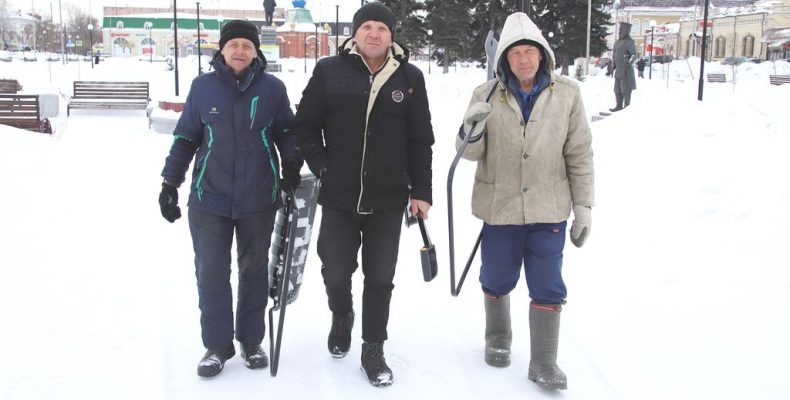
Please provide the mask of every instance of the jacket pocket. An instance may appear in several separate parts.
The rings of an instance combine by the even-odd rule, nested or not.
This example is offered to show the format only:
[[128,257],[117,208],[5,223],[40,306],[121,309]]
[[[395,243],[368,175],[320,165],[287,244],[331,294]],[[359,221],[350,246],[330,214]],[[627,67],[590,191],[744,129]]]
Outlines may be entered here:
[[565,220],[570,216],[571,204],[572,203],[569,180],[565,179],[554,183],[553,187],[557,217],[558,220]]

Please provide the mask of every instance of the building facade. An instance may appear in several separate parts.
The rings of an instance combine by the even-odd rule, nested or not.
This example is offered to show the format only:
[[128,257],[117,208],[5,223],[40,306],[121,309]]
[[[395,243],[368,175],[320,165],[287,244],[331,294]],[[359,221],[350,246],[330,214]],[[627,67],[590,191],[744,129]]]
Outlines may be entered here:
[[[707,22],[706,60],[719,61],[727,57],[739,56],[752,57],[769,60],[790,57],[790,0],[711,0]],[[701,57],[705,0],[625,0],[619,2],[612,12],[614,24],[612,32],[616,32],[618,22],[627,22],[633,25],[631,33],[641,54],[648,54],[652,48],[654,54],[669,54],[676,58]],[[610,48],[617,38],[610,36]],[[650,28],[654,22],[655,29]]]

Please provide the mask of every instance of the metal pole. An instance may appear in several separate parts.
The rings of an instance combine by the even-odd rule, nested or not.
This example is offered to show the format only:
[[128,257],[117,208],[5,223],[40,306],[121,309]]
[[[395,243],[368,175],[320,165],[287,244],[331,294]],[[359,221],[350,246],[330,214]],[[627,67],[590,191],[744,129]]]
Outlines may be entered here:
[[92,40],[92,30],[94,29],[90,29],[89,32],[90,47],[91,51],[90,52],[90,57],[91,67],[93,70],[94,66],[94,54]]
[[650,71],[649,72],[649,78],[651,81],[652,77],[652,66],[654,47],[654,34],[655,26],[651,26],[651,46],[649,64]]
[[63,24],[62,13],[61,0],[58,0],[59,6],[59,15],[62,33],[61,46],[61,57],[62,65],[65,65],[66,60],[65,51],[65,46],[66,34],[65,25]]
[[201,61],[202,51],[200,31],[200,25],[199,6],[200,2],[196,0],[196,6],[197,28],[197,33],[198,39],[197,37],[198,51],[198,75],[202,75],[202,70]]
[[706,54],[706,47],[708,11],[710,0],[706,0],[705,5],[703,21],[703,34],[702,41],[700,67],[700,71],[698,87],[698,101],[703,101],[704,71],[704,66]]
[[586,50],[585,71],[585,75],[589,75],[589,64],[590,52],[591,30],[591,1],[593,0],[588,0],[587,26]]
[[319,42],[318,37],[318,24],[316,24],[315,33],[315,47],[314,49],[315,61],[317,65],[318,55],[318,46]]
[[178,96],[179,94],[179,86],[178,63],[178,47],[177,24],[177,0],[173,0],[174,30],[174,68],[175,90],[175,95]]
[[149,34],[149,44],[148,42],[149,48],[149,63],[152,63],[153,52],[152,41],[152,23],[149,23],[149,28],[148,26]]
[[303,48],[304,68],[304,72],[306,75],[307,65],[307,41],[306,43],[307,37],[306,32],[304,32],[303,35]]
[[335,26],[336,46],[336,54],[339,54],[339,26],[339,5],[336,5],[336,22]]

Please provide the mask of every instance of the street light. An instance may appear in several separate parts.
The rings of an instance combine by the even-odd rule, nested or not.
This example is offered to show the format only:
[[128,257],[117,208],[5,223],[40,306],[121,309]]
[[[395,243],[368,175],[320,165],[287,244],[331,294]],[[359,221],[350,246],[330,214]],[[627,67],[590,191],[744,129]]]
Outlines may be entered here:
[[94,27],[92,24],[88,24],[87,28],[89,29],[89,35],[90,55],[91,67],[93,70],[94,66],[93,41],[92,36],[92,32]]
[[178,45],[177,22],[177,0],[173,0],[173,43],[174,53],[173,52],[174,67],[175,96],[179,96],[179,73],[178,64]]
[[431,37],[433,32],[430,28],[427,32],[428,38],[428,72],[430,75],[431,71],[431,60],[432,56],[431,49]]
[[219,26],[219,30],[221,31],[224,20],[224,17],[222,15],[218,15],[217,18],[217,19]]
[[152,43],[152,37],[151,32],[152,34],[152,22],[148,21],[147,20],[144,24],[144,29],[147,29],[149,32],[149,40],[148,44],[149,58],[149,63],[152,63],[153,50]]
[[649,68],[649,79],[652,79],[652,69],[653,53],[654,33],[656,25],[656,21],[654,20],[649,20],[649,25],[651,29],[651,42],[650,47]]
[[318,42],[319,44],[318,37],[318,30],[319,24],[316,24],[315,27],[315,41],[314,54],[314,58],[317,65],[318,55]]
[[196,0],[196,5],[197,27],[197,35],[198,57],[198,75],[202,74],[201,58],[202,54],[202,45],[200,33],[200,17],[199,13],[200,7],[200,2]]

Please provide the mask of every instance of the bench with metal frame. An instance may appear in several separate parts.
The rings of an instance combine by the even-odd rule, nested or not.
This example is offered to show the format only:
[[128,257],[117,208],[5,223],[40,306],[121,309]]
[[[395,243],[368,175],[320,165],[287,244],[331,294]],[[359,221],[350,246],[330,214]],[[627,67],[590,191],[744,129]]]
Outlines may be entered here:
[[0,93],[7,94],[13,94],[17,93],[22,90],[22,85],[15,79],[0,79]]
[[0,94],[0,124],[12,126],[18,128],[50,134],[52,133],[52,128],[50,122],[47,118],[41,118],[39,95]]
[[770,84],[775,85],[790,84],[790,75],[769,75],[769,78]]
[[725,83],[726,81],[726,76],[725,74],[717,73],[708,73],[707,76],[707,81],[711,83]]
[[150,102],[149,89],[149,82],[137,81],[139,82],[119,81],[73,81],[73,93],[67,105],[67,116],[70,116],[70,109],[121,109],[134,110],[136,109],[145,110]]

